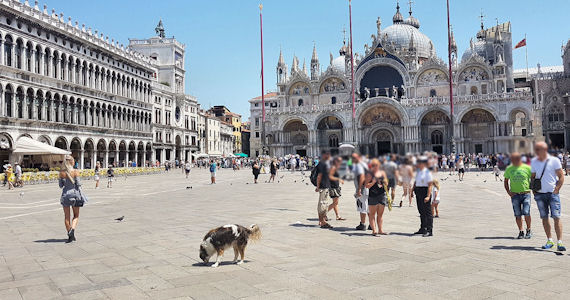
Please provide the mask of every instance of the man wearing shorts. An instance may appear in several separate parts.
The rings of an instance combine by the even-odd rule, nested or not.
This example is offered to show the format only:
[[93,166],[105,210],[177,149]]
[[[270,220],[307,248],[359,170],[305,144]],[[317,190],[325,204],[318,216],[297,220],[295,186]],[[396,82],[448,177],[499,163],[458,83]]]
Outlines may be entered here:
[[459,180],[462,181],[464,176],[465,170],[465,166],[464,161],[462,156],[459,156],[457,163],[458,177]]
[[[506,168],[504,175],[504,187],[507,193],[511,198],[512,205],[519,233],[517,238],[521,239],[525,238],[528,239],[532,238],[530,208],[531,204],[530,186],[531,168],[527,164],[523,164],[519,153],[515,152],[511,154],[511,165]],[[523,230],[522,216],[524,215],[527,229],[526,230],[526,236]]]
[[360,215],[360,224],[356,228],[356,230],[366,230],[366,217],[368,213],[368,199],[367,190],[364,186],[365,176],[367,170],[367,166],[361,161],[361,156],[357,153],[353,153],[352,156],[353,170],[355,187],[356,191],[355,195],[357,207],[357,209]]
[[315,191],[319,193],[319,199],[317,208],[318,212],[319,225],[321,228],[328,229],[332,228],[332,226],[326,222],[329,203],[329,194],[330,184],[329,169],[328,162],[330,158],[330,152],[326,150],[323,150],[319,164],[317,166],[317,185]]
[[557,251],[564,251],[567,249],[563,246],[562,239],[562,224],[560,219],[561,213],[561,205],[559,193],[564,181],[564,176],[559,158],[551,157],[548,153],[548,145],[544,142],[538,142],[535,146],[535,152],[537,156],[531,160],[531,176],[532,180],[539,179],[542,187],[538,190],[533,190],[535,198],[540,214],[545,232],[548,239],[546,244],[541,248],[546,249],[552,249],[555,245],[551,235],[551,225],[549,215],[554,219],[554,225],[557,238],[558,239],[557,246]]

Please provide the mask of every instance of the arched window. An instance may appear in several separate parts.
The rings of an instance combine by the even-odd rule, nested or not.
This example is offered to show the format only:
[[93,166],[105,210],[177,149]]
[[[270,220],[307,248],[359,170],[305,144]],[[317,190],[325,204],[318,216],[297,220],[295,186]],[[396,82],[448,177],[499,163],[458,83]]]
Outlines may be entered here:
[[44,60],[43,58],[44,64],[44,74],[45,76],[49,76],[49,71],[50,55],[50,51],[49,49],[45,49],[44,56]]
[[564,113],[561,107],[557,105],[552,107],[551,107],[548,112],[548,121],[551,122],[560,122],[564,121]]
[[337,98],[333,96],[331,99],[331,104],[336,104],[337,102]]
[[339,147],[339,140],[337,135],[334,134],[329,136],[329,147],[335,147],[333,148]]
[[57,60],[59,55],[58,52],[54,52],[52,59],[52,74],[53,78],[58,78],[57,65],[58,65]]
[[430,97],[436,97],[437,95],[437,93],[435,89],[431,89],[430,92]]
[[13,93],[12,89],[10,85],[7,85],[5,91],[4,96],[6,111],[5,115],[8,117],[12,117],[12,113],[13,97]]
[[28,43],[26,49],[25,54],[26,52],[26,70],[30,72],[32,71],[32,66],[31,62],[32,56],[32,47],[31,43]]
[[298,106],[303,106],[303,99],[299,99],[298,102]]
[[40,73],[40,65],[41,49],[38,45],[36,48],[35,54],[34,52],[35,58],[35,64],[34,69],[35,73]]
[[12,51],[13,41],[11,37],[12,36],[6,36],[4,44],[4,54],[5,62],[4,62],[6,66],[12,66]]
[[15,58],[16,62],[15,67],[21,69],[22,67],[22,44],[21,40],[17,40],[16,42],[15,53]]
[[434,144],[443,144],[443,134],[441,131],[437,130],[436,130],[432,132],[431,137],[431,143]]

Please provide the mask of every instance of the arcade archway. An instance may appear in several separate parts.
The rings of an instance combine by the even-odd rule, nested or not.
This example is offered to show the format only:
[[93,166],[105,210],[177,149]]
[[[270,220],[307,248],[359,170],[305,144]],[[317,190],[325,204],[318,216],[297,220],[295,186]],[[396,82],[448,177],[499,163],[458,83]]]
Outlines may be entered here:
[[317,126],[317,140],[320,150],[326,149],[332,151],[330,152],[334,155],[338,154],[338,148],[340,143],[343,139],[343,124],[337,117],[333,116],[326,116],[320,120]]
[[476,108],[466,113],[461,119],[462,127],[462,133],[464,144],[464,152],[469,153],[478,153],[489,154],[495,152],[495,147],[493,139],[495,135],[494,130],[496,119],[490,112],[484,109]]

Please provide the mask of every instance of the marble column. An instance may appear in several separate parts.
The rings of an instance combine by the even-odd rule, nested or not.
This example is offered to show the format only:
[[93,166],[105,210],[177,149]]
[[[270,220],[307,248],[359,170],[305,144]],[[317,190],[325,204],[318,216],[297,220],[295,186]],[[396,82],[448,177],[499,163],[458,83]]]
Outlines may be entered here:
[[84,164],[85,152],[84,150],[80,150],[80,157],[79,168],[82,169],[84,168]]

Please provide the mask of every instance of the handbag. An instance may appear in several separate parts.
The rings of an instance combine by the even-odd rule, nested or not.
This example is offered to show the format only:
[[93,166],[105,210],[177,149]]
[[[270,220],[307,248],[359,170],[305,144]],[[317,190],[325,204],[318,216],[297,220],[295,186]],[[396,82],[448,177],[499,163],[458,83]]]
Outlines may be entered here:
[[546,161],[540,178],[534,178],[531,183],[531,188],[533,192],[537,193],[542,189],[542,185],[541,180],[544,174],[546,168],[550,159],[547,159]]
[[81,189],[80,186],[77,185],[77,180],[75,183],[75,187],[79,194],[80,195],[79,199],[77,199],[74,201],[81,203],[81,207],[82,206],[87,202],[88,202],[88,198],[83,194]]

